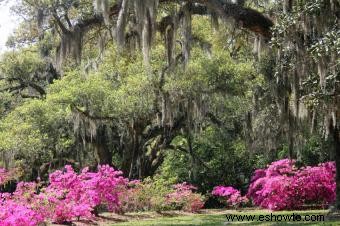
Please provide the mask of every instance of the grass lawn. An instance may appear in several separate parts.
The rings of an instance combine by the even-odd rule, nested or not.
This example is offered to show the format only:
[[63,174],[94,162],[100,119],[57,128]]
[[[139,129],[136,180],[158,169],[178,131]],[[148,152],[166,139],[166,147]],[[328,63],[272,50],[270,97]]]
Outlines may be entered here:
[[[340,221],[330,221],[318,222],[303,222],[297,223],[297,221],[285,222],[255,222],[259,219],[260,215],[266,215],[270,216],[271,212],[267,211],[259,210],[229,211],[231,210],[219,211],[208,211],[204,213],[200,214],[196,214],[184,216],[162,217],[158,217],[154,219],[150,220],[135,220],[128,222],[124,222],[113,225],[126,226],[139,225],[143,226],[152,225],[160,225],[164,226],[177,225],[186,225],[190,226],[203,225],[209,226],[218,225],[233,225],[231,224],[240,225],[297,225],[301,224],[308,225],[340,225]],[[285,211],[283,212],[276,212],[272,214],[278,217],[281,215],[288,215],[297,214],[302,216],[302,221],[308,214],[308,217],[315,217],[318,215],[326,215],[327,211]],[[238,221],[228,222],[226,215],[231,214],[240,216],[247,215],[251,215],[255,216],[255,221],[248,220],[242,221]],[[274,219],[274,216],[271,218]]]
[[[204,210],[199,214],[194,214],[179,212],[167,212],[160,214],[150,212],[140,213],[130,213],[123,215],[125,216],[110,214],[103,214],[99,220],[94,224],[90,224],[83,222],[76,223],[75,225],[90,225],[113,226],[163,226],[179,226],[181,225],[196,226],[230,225],[340,225],[340,217],[336,220],[331,220],[327,219],[327,211],[319,210],[297,211],[289,211],[273,212],[262,210],[243,209],[239,211],[233,210]],[[243,221],[235,219],[233,222],[227,220],[226,214],[230,214],[239,216],[254,216],[256,220],[252,221],[246,219]],[[277,221],[274,221],[274,217],[284,216],[292,216],[292,214],[298,215],[302,218],[300,222],[291,220],[284,221],[284,218],[281,222]],[[325,221],[319,222],[305,221],[309,217],[314,217],[324,215]],[[266,216],[270,217],[272,213],[272,222],[259,221],[262,215],[267,215],[263,216],[264,220]]]

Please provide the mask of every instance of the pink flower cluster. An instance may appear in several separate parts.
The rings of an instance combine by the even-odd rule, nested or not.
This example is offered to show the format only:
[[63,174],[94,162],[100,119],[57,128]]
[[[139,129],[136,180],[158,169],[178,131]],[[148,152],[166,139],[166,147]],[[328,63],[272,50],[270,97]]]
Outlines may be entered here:
[[[313,167],[309,166],[298,169],[295,166],[295,160],[284,159],[272,163],[265,169],[256,169],[252,177],[250,185],[246,197],[251,198],[254,204],[263,208],[274,210],[283,210],[300,209],[307,205],[320,205],[324,207],[335,201],[336,195],[335,191],[336,187],[335,178],[335,163],[331,162],[323,163]],[[231,187],[216,186],[212,192],[213,195],[223,197],[227,197],[228,204],[235,205],[247,200],[245,197],[242,197],[239,191]]]
[[214,186],[214,190],[213,188],[212,194],[218,196],[227,197],[233,195],[240,195],[240,192],[236,189],[232,187],[216,186],[215,188]]
[[40,193],[37,192],[38,186],[36,183],[27,183],[21,182],[17,185],[17,189],[13,194],[5,193],[1,194],[0,199],[0,225],[11,226],[25,226],[36,225],[50,218],[53,222],[60,223],[70,222],[78,218],[88,219],[92,219],[95,208],[99,206],[104,206],[113,211],[119,208],[120,202],[118,197],[121,191],[124,190],[128,180],[122,177],[122,172],[117,171],[110,167],[106,166],[99,166],[97,172],[89,172],[87,167],[78,175],[71,166],[66,166],[64,171],[56,171],[49,175],[50,183],[47,187],[42,189]]
[[166,199],[166,203],[170,204],[174,204],[180,206],[184,206],[180,209],[183,209],[184,211],[195,212],[196,212],[204,207],[204,204],[203,197],[200,195],[192,192],[198,189],[194,186],[185,182],[183,183],[177,184],[173,186],[175,190],[175,191],[167,195]]
[[296,161],[285,159],[271,163],[267,169],[259,170],[255,171],[248,190],[248,197],[251,197],[255,205],[272,210],[295,209],[301,209],[303,206],[312,204],[326,206],[335,201],[335,190],[336,186],[335,179],[335,162],[329,162],[312,167],[310,166],[297,169],[294,165]]
[[5,226],[35,226],[44,221],[44,216],[38,212],[32,209],[32,207],[28,204],[21,204],[16,201],[9,198],[7,198],[5,202],[3,196],[1,197],[0,206],[1,209],[0,214],[0,225]]
[[237,207],[241,205],[246,204],[249,202],[248,198],[244,196],[242,196],[240,191],[232,187],[217,186],[213,188],[212,195],[223,197],[227,203],[227,204],[232,206]]

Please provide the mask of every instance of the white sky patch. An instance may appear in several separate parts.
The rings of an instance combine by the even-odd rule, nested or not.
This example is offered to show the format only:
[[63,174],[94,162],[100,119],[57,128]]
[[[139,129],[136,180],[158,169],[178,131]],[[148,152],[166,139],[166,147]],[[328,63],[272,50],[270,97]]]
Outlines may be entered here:
[[18,25],[19,22],[17,16],[16,18],[10,10],[10,8],[14,5],[16,1],[10,0],[12,1],[2,1],[0,0],[0,53],[7,49],[6,48],[5,45],[7,40],[10,35]]

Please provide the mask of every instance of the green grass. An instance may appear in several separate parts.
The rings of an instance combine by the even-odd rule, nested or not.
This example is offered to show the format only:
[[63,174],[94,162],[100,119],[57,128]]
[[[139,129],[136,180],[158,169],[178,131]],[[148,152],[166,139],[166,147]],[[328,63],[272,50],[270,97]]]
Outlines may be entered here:
[[[323,222],[298,222],[294,221],[288,222],[259,222],[258,220],[260,215],[269,215],[272,213],[264,210],[252,210],[236,211],[227,210],[223,211],[211,211],[201,214],[184,215],[178,214],[174,214],[171,217],[167,216],[162,217],[158,216],[154,216],[154,219],[146,219],[142,217],[137,220],[131,220],[126,222],[114,223],[107,223],[104,225],[125,226],[167,226],[178,226],[182,225],[193,226],[201,226],[236,225],[340,225],[340,220],[334,221],[328,221],[327,219]],[[326,217],[327,211],[283,211],[281,212],[274,212],[273,215],[285,215],[298,214],[302,216],[302,218],[307,215],[323,215]],[[225,214],[232,214],[240,216],[247,214],[248,215],[255,215],[255,221],[248,221],[228,222]],[[136,218],[140,218],[137,215]]]

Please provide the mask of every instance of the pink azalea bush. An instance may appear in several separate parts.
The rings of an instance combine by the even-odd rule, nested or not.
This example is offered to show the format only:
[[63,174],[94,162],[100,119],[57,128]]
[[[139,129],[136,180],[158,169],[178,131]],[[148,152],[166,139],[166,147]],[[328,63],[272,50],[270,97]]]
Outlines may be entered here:
[[143,186],[141,181],[137,180],[133,180],[128,183],[128,189],[121,193],[119,198],[120,198],[122,204],[119,211],[117,211],[121,213],[130,212],[136,212],[142,210],[149,210],[150,205],[147,205],[148,202],[144,199],[141,198],[141,193],[143,193]]
[[[300,209],[307,205],[317,205],[323,207],[327,206],[335,201],[336,194],[335,191],[336,187],[335,176],[335,163],[331,162],[323,163],[313,167],[309,166],[305,167],[299,169],[295,167],[295,160],[284,159],[272,163],[265,169],[256,169],[252,177],[246,197],[252,200],[253,204],[260,207],[272,210],[285,210]],[[232,205],[240,203],[243,197],[242,197],[239,191],[231,187],[218,186],[213,189],[212,194],[221,197],[227,197],[228,204]]]
[[221,186],[217,186],[213,188],[212,195],[219,196],[217,197],[222,197],[222,202],[226,202],[226,204],[234,207],[238,207],[242,205],[246,205],[249,201],[247,197],[243,196],[242,196],[240,191],[234,188],[229,186],[230,187]]
[[12,194],[4,193],[0,195],[0,225],[12,226],[23,225],[36,225],[49,219],[57,223],[61,223],[70,222],[78,218],[88,219],[92,219],[95,209],[100,206],[104,206],[109,210],[114,211],[119,208],[120,204],[119,195],[124,190],[128,180],[122,177],[122,172],[117,171],[110,167],[106,166],[99,166],[97,172],[89,172],[87,167],[78,175],[71,166],[66,166],[64,171],[57,170],[49,176],[50,183],[45,189],[44,187],[38,195],[37,191],[38,185],[35,183],[26,183],[22,182],[18,183],[16,191]]
[[309,166],[298,169],[294,166],[295,162],[294,160],[283,159],[279,161],[274,162],[268,166],[268,168],[254,173],[248,191],[248,197],[252,198],[254,204],[258,206],[272,210],[295,209],[300,209],[307,205],[320,205],[324,207],[335,201],[335,190],[336,186],[335,179],[335,162],[330,162],[324,163],[313,167]]
[[94,173],[88,171],[88,168],[83,169],[79,175],[75,173],[71,166],[65,166],[66,172],[58,171],[51,173],[49,179],[51,184],[45,189],[46,197],[55,210],[55,212],[52,218],[55,222],[59,222],[72,221],[72,219],[80,217],[90,219],[92,218],[92,214],[95,208],[101,205],[105,206],[111,211],[118,209],[120,202],[118,196],[121,191],[127,183],[127,179],[122,177],[122,172],[115,170],[107,165],[103,166],[99,166],[98,171]]
[[16,190],[13,194],[7,193],[0,193],[0,225],[8,226],[12,226],[16,225],[21,226],[33,226],[43,222],[48,215],[48,211],[44,207],[40,201],[37,194],[35,194],[36,184],[34,183],[29,183],[19,182]]
[[295,174],[296,170],[294,166],[296,160],[283,159],[270,164],[267,169],[260,169],[255,171],[251,179],[251,182],[249,186],[247,196],[251,198],[254,204],[261,207],[273,210],[289,209],[296,205],[300,206],[299,200],[294,200],[296,191],[291,187],[292,180],[292,176]]
[[295,185],[296,189],[303,188],[299,190],[299,194],[304,203],[309,204],[314,204],[312,203],[320,204],[326,206],[334,202],[336,198],[336,188],[335,175],[336,173],[335,162],[326,162],[314,167],[309,166],[302,169],[296,173],[295,177]]
[[173,205],[178,207],[178,208],[188,212],[196,212],[204,207],[204,204],[203,197],[199,194],[192,192],[198,189],[196,187],[185,182],[183,183],[177,184],[172,187],[176,190],[166,196],[166,201],[169,205]]
[[[34,226],[49,221],[61,224],[70,222],[81,219],[91,220],[94,219],[98,209],[105,209],[109,211],[114,211],[119,213],[131,210],[148,210],[146,209],[158,210],[175,206],[182,210],[194,212],[202,208],[204,203],[201,195],[193,193],[196,188],[186,183],[175,185],[173,188],[166,186],[164,182],[148,180],[143,182],[139,181],[130,181],[122,176],[122,172],[118,171],[107,165],[99,166],[97,172],[90,172],[88,168],[84,168],[80,173],[75,172],[73,168],[67,165],[63,170],[57,170],[49,175],[49,185],[43,188],[41,184],[33,182],[20,182],[17,184],[16,191],[12,193],[0,193],[0,226]],[[9,178],[7,171],[1,170],[0,173],[0,179],[4,184]]]
[[45,219],[43,215],[37,211],[34,210],[30,204],[24,204],[26,203],[21,204],[9,198],[4,199],[4,197],[1,197],[0,204],[0,225],[5,226],[35,226],[39,224],[40,223],[44,222]]

